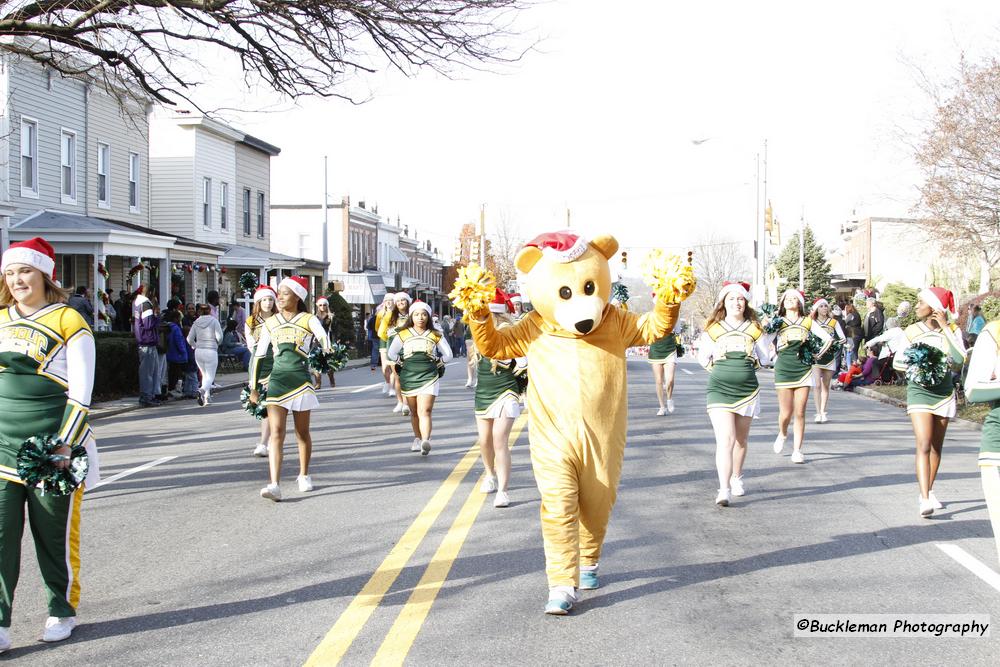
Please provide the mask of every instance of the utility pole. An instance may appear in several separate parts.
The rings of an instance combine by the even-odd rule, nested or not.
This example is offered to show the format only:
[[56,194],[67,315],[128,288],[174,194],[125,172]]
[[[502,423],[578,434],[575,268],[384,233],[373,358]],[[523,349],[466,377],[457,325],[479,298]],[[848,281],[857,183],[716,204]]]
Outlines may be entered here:
[[571,212],[569,207],[567,207],[566,212],[566,224],[567,228],[571,228]]
[[805,291],[804,278],[804,233],[805,229],[804,216],[804,205],[803,205],[800,219],[799,242],[799,289],[803,292]]
[[[768,152],[767,139],[764,140],[763,163],[763,199],[766,208],[770,205],[768,203],[767,188]],[[761,242],[758,263],[758,267],[759,275],[762,287],[766,276],[766,246]],[[766,301],[766,287],[761,292],[761,302]]]
[[[755,184],[756,188],[755,193],[755,229],[754,270],[753,291],[762,295],[764,294],[763,287],[762,256],[764,250],[764,246],[762,242],[760,208],[760,155],[758,152],[755,156]],[[765,300],[761,295],[761,303]]]
[[322,236],[323,250],[322,258],[323,260],[323,286],[324,294],[329,282],[328,236],[328,157],[324,155],[324,185],[323,208],[323,232]]
[[479,231],[480,241],[480,266],[485,267],[486,265],[486,250],[485,243],[486,245],[485,230],[485,204],[481,204],[480,217],[480,227]]

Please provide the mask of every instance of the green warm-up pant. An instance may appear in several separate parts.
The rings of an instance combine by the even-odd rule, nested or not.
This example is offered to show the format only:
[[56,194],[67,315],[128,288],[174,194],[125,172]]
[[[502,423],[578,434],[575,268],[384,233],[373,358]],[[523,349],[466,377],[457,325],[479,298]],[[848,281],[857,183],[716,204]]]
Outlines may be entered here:
[[43,495],[39,489],[0,478],[0,627],[9,627],[14,594],[19,577],[21,554],[21,544],[24,528],[26,508],[42,578],[46,586],[49,615],[59,617],[75,617],[80,595],[79,573],[80,565],[80,507],[83,491],[82,486],[68,496]]

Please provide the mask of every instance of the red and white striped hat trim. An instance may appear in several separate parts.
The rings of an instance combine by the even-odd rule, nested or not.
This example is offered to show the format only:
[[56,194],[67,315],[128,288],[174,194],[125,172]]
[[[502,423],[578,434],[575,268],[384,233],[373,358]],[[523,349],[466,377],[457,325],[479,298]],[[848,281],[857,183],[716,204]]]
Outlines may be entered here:
[[531,246],[539,248],[547,258],[563,263],[573,262],[585,253],[588,247],[588,242],[583,236],[571,231],[561,231],[544,233],[525,244],[525,248]]

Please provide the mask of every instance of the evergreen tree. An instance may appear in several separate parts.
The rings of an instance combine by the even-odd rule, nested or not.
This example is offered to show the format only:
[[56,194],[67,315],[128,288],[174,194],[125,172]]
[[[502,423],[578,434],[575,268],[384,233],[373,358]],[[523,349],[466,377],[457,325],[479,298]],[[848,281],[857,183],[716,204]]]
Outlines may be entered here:
[[[804,232],[804,289],[807,300],[807,306],[814,300],[821,297],[828,298],[834,293],[831,284],[831,268],[823,248],[816,240],[811,228],[806,226]],[[773,264],[783,280],[782,290],[799,287],[799,233],[797,232],[791,236]]]

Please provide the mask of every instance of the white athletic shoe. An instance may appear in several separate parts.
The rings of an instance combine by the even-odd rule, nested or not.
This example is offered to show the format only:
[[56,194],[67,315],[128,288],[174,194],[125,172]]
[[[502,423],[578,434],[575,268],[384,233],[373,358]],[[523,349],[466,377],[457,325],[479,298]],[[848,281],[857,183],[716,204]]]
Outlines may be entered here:
[[743,483],[743,477],[732,476],[730,480],[731,495],[738,497],[745,495],[745,489]]
[[261,497],[277,502],[281,501],[282,496],[279,484],[269,484],[260,490]]
[[10,649],[12,645],[9,632],[9,628],[0,627],[0,653],[4,652]]
[[259,443],[253,451],[253,456],[266,458],[268,455],[268,447],[266,443]]
[[397,404],[393,410],[393,413],[399,413],[403,412],[404,408],[404,404],[401,402],[397,402]]
[[69,638],[76,625],[76,617],[67,617],[63,618],[50,616],[46,619],[44,630],[41,639],[45,642],[57,642]]
[[421,442],[420,438],[415,437],[411,446],[411,452],[421,452]]
[[510,502],[508,494],[506,491],[498,490],[494,502],[494,507],[499,508],[504,508],[508,507]]
[[667,412],[672,414],[674,411],[674,401],[671,399],[667,399]]
[[426,456],[431,450],[431,444],[429,440],[423,440],[421,443],[421,455]]
[[662,408],[659,408],[656,414],[658,416],[664,416],[668,413],[667,412],[666,408],[660,407]]
[[716,497],[715,502],[718,505],[722,507],[728,507],[731,501],[731,495],[730,490],[726,489],[720,489]]
[[791,463],[801,464],[805,462],[804,456],[801,450],[794,450],[791,455]]
[[939,510],[944,509],[944,505],[937,499],[933,491],[934,490],[930,490],[928,498],[932,504],[934,510]]
[[822,413],[817,412],[814,419],[814,423],[818,424],[823,422],[823,417]]
[[821,423],[827,423],[828,421],[828,417],[827,413],[823,412],[822,417]]
[[920,516],[925,518],[931,516],[935,510],[934,505],[930,498],[926,499],[920,497],[918,498],[919,512]]
[[297,479],[299,491],[304,493],[313,491],[313,484],[309,475],[299,475]]
[[483,493],[491,493],[496,492],[498,488],[497,479],[496,477],[489,476],[484,478],[480,486],[480,491]]
[[390,385],[387,383],[383,383],[382,390],[382,394],[385,396],[389,395],[391,390]]
[[781,453],[786,442],[787,436],[779,434],[776,438],[773,445],[773,449],[774,453],[779,454]]
[[473,387],[473,384],[471,380],[469,380],[465,383],[464,387],[469,388]]

